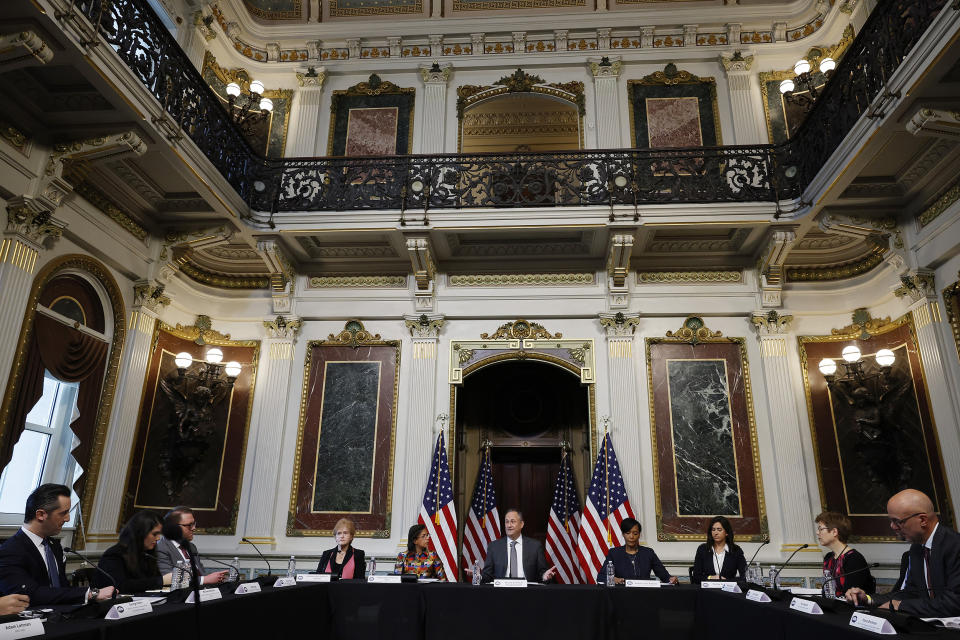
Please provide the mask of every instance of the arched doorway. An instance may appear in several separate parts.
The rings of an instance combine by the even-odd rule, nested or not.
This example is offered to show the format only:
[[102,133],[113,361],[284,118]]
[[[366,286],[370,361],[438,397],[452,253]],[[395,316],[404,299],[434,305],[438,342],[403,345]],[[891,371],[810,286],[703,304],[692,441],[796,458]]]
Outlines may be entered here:
[[505,152],[542,152],[576,150],[582,147],[581,120],[576,103],[560,97],[530,92],[501,94],[479,101],[464,109],[461,125],[460,149],[462,153]]

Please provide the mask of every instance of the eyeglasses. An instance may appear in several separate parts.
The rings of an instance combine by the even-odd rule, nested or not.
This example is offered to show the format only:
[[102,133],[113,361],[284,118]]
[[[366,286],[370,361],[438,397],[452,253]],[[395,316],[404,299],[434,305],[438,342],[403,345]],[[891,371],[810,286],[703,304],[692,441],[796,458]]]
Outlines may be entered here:
[[902,518],[898,519],[894,518],[890,518],[889,521],[891,526],[897,528],[901,528],[905,522],[917,516],[926,515],[926,512],[918,512]]
[[194,522],[188,523],[180,523],[180,525],[178,526],[184,527],[191,530],[195,530],[197,528],[197,524],[195,520]]
[[828,531],[831,529],[830,528],[823,526],[818,526],[815,528],[815,532],[818,533],[822,531]]

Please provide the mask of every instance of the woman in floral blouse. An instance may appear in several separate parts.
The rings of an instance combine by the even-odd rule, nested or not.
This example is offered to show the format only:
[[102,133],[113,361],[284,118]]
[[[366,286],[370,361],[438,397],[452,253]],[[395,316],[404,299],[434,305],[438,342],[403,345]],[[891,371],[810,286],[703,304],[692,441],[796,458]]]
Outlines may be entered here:
[[416,575],[420,578],[434,578],[442,580],[446,577],[441,560],[434,551],[429,548],[430,535],[425,525],[421,524],[415,524],[408,530],[408,552],[398,554],[394,572],[395,575],[408,574]]

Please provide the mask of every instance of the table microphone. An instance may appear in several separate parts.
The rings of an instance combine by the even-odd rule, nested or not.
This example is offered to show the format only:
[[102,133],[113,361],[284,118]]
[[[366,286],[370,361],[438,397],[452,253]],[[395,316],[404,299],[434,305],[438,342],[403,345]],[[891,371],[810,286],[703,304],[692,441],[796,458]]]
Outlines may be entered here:
[[262,578],[265,584],[271,585],[276,581],[276,577],[272,576],[272,568],[268,560],[258,548],[256,544],[244,536],[240,541],[251,545],[262,559],[264,560],[268,568],[268,576],[259,576],[258,581]]
[[117,582],[113,576],[97,565],[90,562],[88,558],[76,550],[70,547],[63,547],[63,551],[74,555],[78,557],[86,564],[92,567],[108,578],[114,587],[115,590],[112,597],[114,600],[118,597],[120,590]]
[[761,545],[758,546],[753,555],[747,564],[752,564],[758,553],[761,548],[766,545],[770,542],[770,538],[768,537],[762,541]]
[[[844,577],[875,568],[879,568],[880,564],[879,562],[875,562],[869,565],[849,572],[845,572],[841,575]],[[839,576],[835,575],[831,575],[830,581],[836,583]]]

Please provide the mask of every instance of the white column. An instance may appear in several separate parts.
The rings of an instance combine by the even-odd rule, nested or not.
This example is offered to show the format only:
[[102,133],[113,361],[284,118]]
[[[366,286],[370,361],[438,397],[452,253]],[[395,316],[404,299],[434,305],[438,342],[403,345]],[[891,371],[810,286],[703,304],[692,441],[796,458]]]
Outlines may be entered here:
[[640,421],[637,400],[638,381],[634,351],[634,333],[639,322],[638,314],[605,314],[600,314],[600,323],[606,333],[610,416],[610,430],[628,494],[635,514],[642,517],[643,511],[643,498],[640,442],[641,424],[647,424],[647,420]]
[[101,466],[90,522],[84,523],[87,542],[109,544],[116,541],[128,469],[125,463],[130,457],[137,429],[144,382],[152,351],[152,339],[158,315],[171,300],[156,283],[139,282],[134,288],[134,304],[127,327],[114,402],[102,458],[112,462]]
[[281,448],[286,421],[286,411],[294,353],[294,344],[302,323],[299,319],[289,319],[282,316],[263,322],[269,336],[263,341],[261,362],[256,392],[259,404],[254,431],[251,438],[253,459],[248,477],[247,508],[242,535],[260,542],[275,544],[275,534],[274,530],[280,467]]
[[624,146],[621,134],[618,89],[618,80],[622,66],[621,57],[604,57],[600,59],[589,59],[589,67],[594,78],[595,100],[595,122],[598,148],[603,149],[620,148]]
[[444,136],[446,132],[447,112],[447,84],[450,80],[450,75],[453,71],[453,65],[447,63],[441,68],[439,64],[434,63],[433,67],[420,67],[420,77],[423,81],[423,125],[420,130],[424,132],[420,142],[420,153],[444,153],[445,149]]
[[176,38],[178,43],[193,65],[198,71],[201,70],[206,48],[206,40],[203,34],[199,32],[196,25],[192,24],[183,24],[177,29]]
[[725,144],[737,144],[741,145],[758,144],[767,142],[767,134],[763,126],[764,118],[762,110],[758,111],[757,97],[759,93],[754,90],[750,69],[754,60],[754,56],[743,57],[738,50],[733,56],[721,56],[721,62],[726,72],[732,119],[734,124],[734,140],[725,140]]
[[779,314],[775,311],[755,312],[752,321],[757,330],[771,427],[770,433],[775,463],[773,471],[776,477],[780,509],[783,546],[812,543],[812,520],[811,503],[806,482],[802,481],[806,476],[802,445],[802,428],[795,392],[799,387],[799,381],[794,379],[794,369],[788,361],[788,337],[792,316]]
[[406,375],[410,385],[407,396],[404,485],[410,489],[404,492],[402,502],[402,520],[392,519],[401,539],[406,526],[417,521],[428,472],[434,436],[438,340],[440,331],[444,323],[443,317],[439,315],[422,315],[418,316],[405,316],[406,325],[410,331],[412,339],[412,362]]
[[290,131],[287,140],[286,157],[314,157],[318,155],[318,150],[320,127],[320,110],[322,95],[322,89],[325,77],[325,69],[311,68],[297,71],[296,76],[300,87],[296,92],[292,107]]

